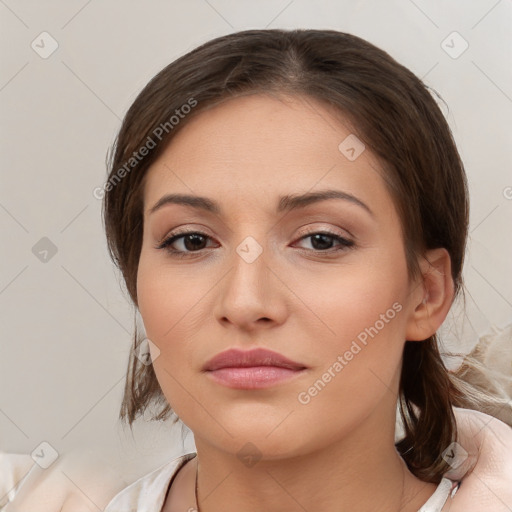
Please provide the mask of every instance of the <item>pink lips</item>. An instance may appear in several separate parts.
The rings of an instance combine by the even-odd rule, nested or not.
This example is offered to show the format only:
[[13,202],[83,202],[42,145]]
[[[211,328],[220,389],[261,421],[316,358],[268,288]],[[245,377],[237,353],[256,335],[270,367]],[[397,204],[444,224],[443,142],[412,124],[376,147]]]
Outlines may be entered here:
[[203,370],[215,381],[228,387],[242,389],[256,389],[268,387],[302,373],[306,369],[305,365],[293,361],[278,353],[260,348],[247,351],[232,349],[222,352],[211,359],[204,365]]

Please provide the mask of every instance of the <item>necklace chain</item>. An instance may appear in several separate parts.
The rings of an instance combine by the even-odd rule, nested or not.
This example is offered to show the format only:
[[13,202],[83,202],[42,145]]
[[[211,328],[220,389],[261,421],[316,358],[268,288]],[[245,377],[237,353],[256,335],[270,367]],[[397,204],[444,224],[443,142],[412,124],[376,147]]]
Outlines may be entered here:
[[[196,512],[200,512],[198,500],[198,467],[196,468],[195,485],[195,506]],[[400,501],[400,510],[402,510],[403,496],[404,492],[405,480],[405,472],[403,466],[402,468],[402,489]]]
[[195,508],[196,508],[196,512],[201,512],[199,511],[198,496],[198,467],[196,467],[196,471],[195,486],[195,499],[196,503]]

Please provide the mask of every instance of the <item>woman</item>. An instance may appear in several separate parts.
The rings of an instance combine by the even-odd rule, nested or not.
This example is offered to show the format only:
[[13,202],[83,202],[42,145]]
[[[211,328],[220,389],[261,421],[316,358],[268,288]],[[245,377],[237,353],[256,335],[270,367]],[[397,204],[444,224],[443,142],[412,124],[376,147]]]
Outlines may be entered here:
[[[105,512],[139,510],[216,512],[222,510],[420,511],[485,510],[512,507],[509,488],[511,428],[493,417],[466,409],[482,409],[494,399],[476,391],[447,371],[440,356],[436,334],[462,284],[462,269],[468,224],[468,203],[465,172],[447,123],[423,82],[381,50],[356,36],[328,30],[254,30],[231,34],[208,42],[167,66],[145,87],[127,113],[111,157],[109,178],[103,190],[106,233],[111,254],[143,319],[146,337],[136,334],[120,416],[130,423],[154,405],[153,419],[178,418],[193,431],[197,451],[170,462],[121,491],[108,505]],[[489,443],[491,433],[509,448],[482,452],[481,458],[502,456],[499,467],[509,475],[491,479],[486,495],[477,482],[464,486],[474,442],[484,447],[483,431]],[[404,435],[394,443],[397,403]],[[480,426],[469,435],[462,425],[470,416]]]
[[[154,418],[178,417],[193,431],[197,452],[176,460],[170,475],[163,470],[153,474],[163,478],[162,510],[177,510],[186,505],[202,511],[255,510],[345,510],[444,510],[459,484],[445,475],[467,456],[458,443],[453,407],[475,407],[475,403],[442,364],[435,336],[461,286],[468,217],[465,172],[449,129],[437,105],[421,81],[384,52],[358,37],[333,31],[254,30],[232,34],[210,41],[169,65],[150,81],[131,107],[120,130],[105,191],[105,221],[109,247],[144,322],[153,364],[132,356],[121,415],[130,423],[153,402],[161,405]],[[394,446],[396,401],[403,419],[404,437]],[[106,510],[120,510],[124,500],[122,492]],[[184,468],[169,489],[178,465]]]

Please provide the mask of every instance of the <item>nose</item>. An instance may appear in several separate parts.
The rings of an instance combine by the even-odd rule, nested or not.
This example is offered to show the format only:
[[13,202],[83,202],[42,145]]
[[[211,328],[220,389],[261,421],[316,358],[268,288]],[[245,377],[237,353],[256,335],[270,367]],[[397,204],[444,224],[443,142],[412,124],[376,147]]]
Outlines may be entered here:
[[246,331],[269,327],[282,324],[287,316],[287,288],[283,281],[283,276],[279,276],[277,272],[268,265],[265,253],[255,254],[255,246],[242,244],[233,253],[230,262],[230,269],[218,285],[218,294],[216,298],[214,309],[215,317],[226,326],[237,327]]

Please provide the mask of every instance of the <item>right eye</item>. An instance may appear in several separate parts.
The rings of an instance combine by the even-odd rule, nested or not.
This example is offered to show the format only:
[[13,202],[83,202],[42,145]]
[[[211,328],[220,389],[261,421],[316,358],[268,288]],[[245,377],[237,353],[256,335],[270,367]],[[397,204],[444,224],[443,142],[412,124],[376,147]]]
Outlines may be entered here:
[[[204,233],[195,231],[183,231],[185,232],[172,233],[156,246],[157,249],[165,249],[172,256],[181,257],[185,257],[189,254],[198,252],[204,249],[204,245],[207,240],[212,238]],[[176,249],[175,244],[182,247],[177,248]]]

